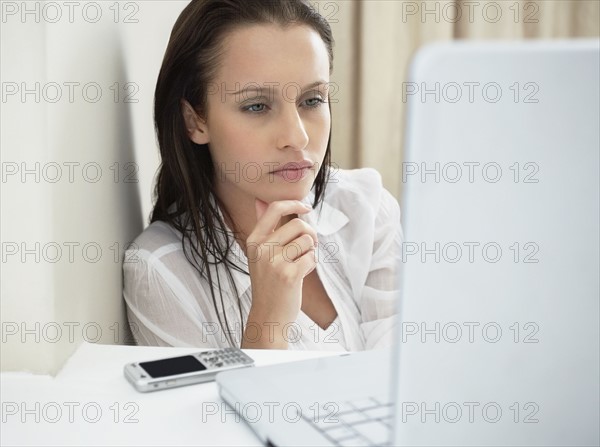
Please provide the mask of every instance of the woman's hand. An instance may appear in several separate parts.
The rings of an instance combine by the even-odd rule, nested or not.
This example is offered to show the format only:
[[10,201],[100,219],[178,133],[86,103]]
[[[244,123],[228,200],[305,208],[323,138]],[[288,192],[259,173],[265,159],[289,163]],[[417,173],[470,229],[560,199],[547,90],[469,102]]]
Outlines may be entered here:
[[273,348],[288,349],[283,330],[286,324],[295,322],[301,308],[303,279],[316,268],[315,248],[317,243],[317,235],[314,229],[297,217],[275,230],[283,216],[304,214],[312,210],[299,201],[292,200],[276,201],[269,204],[260,200],[255,199],[257,224],[246,240],[246,247],[252,290],[252,304],[242,343],[242,348]]

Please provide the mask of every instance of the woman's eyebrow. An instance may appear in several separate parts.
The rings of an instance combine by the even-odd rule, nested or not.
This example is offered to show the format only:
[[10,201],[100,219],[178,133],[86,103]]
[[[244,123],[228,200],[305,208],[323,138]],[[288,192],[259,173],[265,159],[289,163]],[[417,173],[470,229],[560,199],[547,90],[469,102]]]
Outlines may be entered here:
[[[249,86],[241,90],[234,92],[227,93],[227,96],[235,95],[239,95],[248,92],[252,91],[257,92],[275,92],[279,90],[277,86],[279,86],[279,82],[264,82],[265,87],[260,87],[258,83],[249,83],[248,82]],[[301,92],[304,92],[310,89],[318,86],[324,84],[328,84],[328,82],[321,80],[317,80],[301,89]],[[284,89],[292,85],[297,86],[297,83],[289,83],[284,85]],[[236,87],[238,84],[236,82]]]

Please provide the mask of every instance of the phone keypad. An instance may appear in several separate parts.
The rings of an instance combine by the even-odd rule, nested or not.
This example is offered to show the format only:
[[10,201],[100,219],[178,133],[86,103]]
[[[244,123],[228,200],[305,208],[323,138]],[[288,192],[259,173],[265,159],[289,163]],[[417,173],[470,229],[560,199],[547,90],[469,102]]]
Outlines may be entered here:
[[253,360],[243,352],[236,348],[224,348],[211,351],[209,351],[199,354],[200,359],[208,368],[218,368],[231,366],[252,364]]

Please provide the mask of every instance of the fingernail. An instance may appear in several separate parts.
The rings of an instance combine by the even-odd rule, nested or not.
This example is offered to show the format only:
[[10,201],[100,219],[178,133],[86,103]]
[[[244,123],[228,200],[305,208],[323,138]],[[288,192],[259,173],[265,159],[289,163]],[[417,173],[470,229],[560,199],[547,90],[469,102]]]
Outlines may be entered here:
[[308,204],[302,204],[308,209],[312,209],[312,206]]

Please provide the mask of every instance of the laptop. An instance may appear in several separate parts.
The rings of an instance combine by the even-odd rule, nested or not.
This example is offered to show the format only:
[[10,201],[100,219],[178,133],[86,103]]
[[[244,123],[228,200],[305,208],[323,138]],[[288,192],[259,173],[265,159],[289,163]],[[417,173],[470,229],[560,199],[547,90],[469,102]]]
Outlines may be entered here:
[[265,445],[599,445],[599,431],[599,284],[600,46],[598,40],[549,41],[493,42],[458,41],[424,46],[413,59],[407,83],[401,84],[407,105],[405,157],[397,175],[402,176],[402,222],[405,238],[402,253],[397,332],[391,348],[221,373],[216,377],[221,397],[245,420]]

